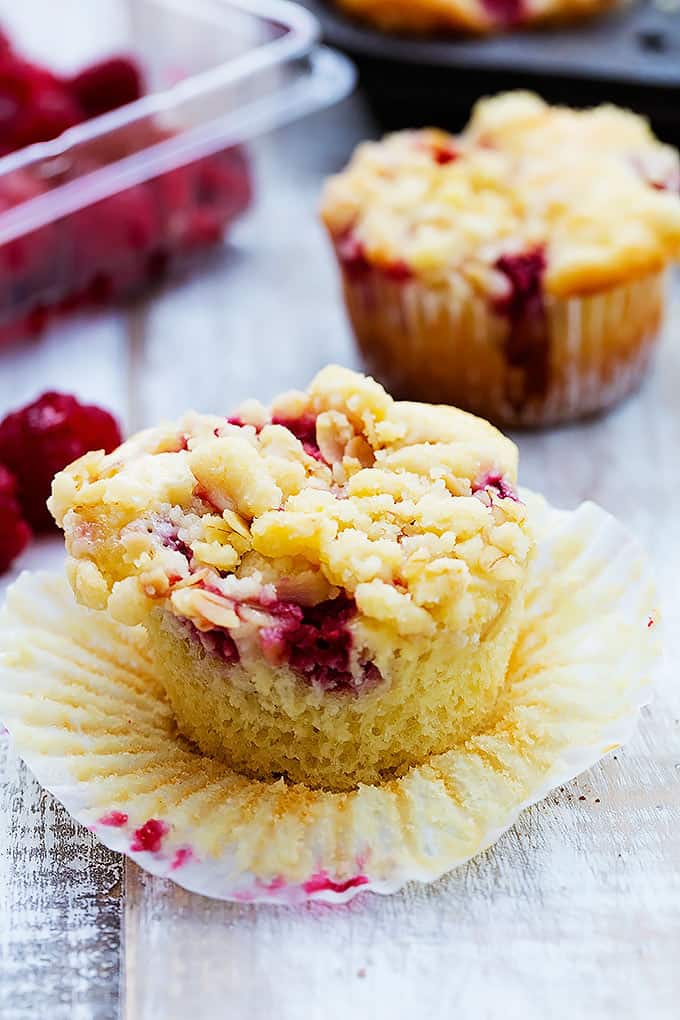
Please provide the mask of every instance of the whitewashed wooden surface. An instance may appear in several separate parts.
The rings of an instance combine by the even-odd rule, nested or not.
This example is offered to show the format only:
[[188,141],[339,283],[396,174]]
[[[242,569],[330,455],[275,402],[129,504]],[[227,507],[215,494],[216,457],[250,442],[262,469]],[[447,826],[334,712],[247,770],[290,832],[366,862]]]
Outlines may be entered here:
[[[432,887],[412,887],[388,899],[367,894],[345,907],[261,908],[212,902],[150,877],[102,848],[38,787],[1,741],[0,757],[0,1016],[5,1020],[143,1020],[197,1018],[325,1020],[492,1018],[677,1018],[680,1011],[680,588],[680,285],[657,366],[641,392],[609,417],[544,434],[520,435],[523,480],[566,508],[592,497],[635,529],[655,560],[667,619],[669,660],[666,682],[629,746],[527,812],[493,849]],[[248,394],[266,399],[282,388],[303,384],[328,360],[357,364],[337,296],[333,265],[314,214],[321,178],[342,163],[355,141],[373,130],[357,98],[260,145],[261,202],[230,248],[203,275],[129,312],[71,323],[32,346],[0,353],[0,412],[51,386],[111,405],[131,429],[192,407],[223,413]],[[19,567],[60,561],[58,543],[32,548]]]

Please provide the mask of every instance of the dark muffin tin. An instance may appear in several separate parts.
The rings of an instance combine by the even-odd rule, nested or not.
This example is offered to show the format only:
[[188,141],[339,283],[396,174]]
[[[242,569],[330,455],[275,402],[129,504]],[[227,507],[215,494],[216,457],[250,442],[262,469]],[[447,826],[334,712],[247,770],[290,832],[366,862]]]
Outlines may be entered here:
[[548,29],[519,31],[485,38],[455,36],[428,38],[387,35],[345,17],[328,2],[305,0],[305,5],[319,17],[327,41],[351,54],[359,66],[362,82],[383,127],[392,128],[431,123],[458,129],[466,119],[471,103],[482,94],[518,87],[535,89],[548,100],[577,106],[609,101],[624,105],[649,116],[656,130],[671,141],[680,142],[680,2],[676,10],[663,10],[651,0],[643,0],[590,20]]

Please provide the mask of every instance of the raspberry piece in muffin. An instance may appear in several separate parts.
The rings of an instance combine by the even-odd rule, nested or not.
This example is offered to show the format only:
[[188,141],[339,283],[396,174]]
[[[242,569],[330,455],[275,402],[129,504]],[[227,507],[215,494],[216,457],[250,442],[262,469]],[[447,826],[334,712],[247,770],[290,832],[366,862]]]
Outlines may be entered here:
[[307,391],[285,394],[268,408],[251,401],[229,419],[189,413],[177,423],[141,432],[110,454],[87,454],[55,478],[50,507],[66,536],[69,576],[77,598],[130,624],[144,624],[181,731],[207,753],[221,758],[243,773],[263,777],[281,774],[314,787],[342,789],[380,780],[460,741],[494,713],[518,627],[523,587],[533,545],[525,509],[515,494],[516,448],[487,423],[452,408],[395,402],[374,380],[333,366],[319,373]]
[[520,412],[527,400],[545,395],[549,387],[550,359],[549,329],[543,283],[546,264],[545,254],[542,247],[522,253],[500,256],[494,267],[508,280],[509,292],[496,300],[494,308],[497,313],[507,318],[510,326],[505,345],[505,357],[508,365],[520,370],[519,379],[514,379],[514,388],[509,390],[508,396]]

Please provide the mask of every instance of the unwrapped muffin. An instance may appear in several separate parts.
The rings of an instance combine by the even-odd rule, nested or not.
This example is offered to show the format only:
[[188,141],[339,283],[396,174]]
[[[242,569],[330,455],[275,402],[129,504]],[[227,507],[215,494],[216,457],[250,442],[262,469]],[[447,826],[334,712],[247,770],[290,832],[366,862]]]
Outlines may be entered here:
[[56,477],[49,508],[65,531],[70,581],[79,600],[127,624],[143,624],[181,732],[200,747],[245,774],[265,779],[280,774],[313,787],[346,789],[395,775],[462,741],[493,717],[517,634],[533,542],[526,511],[516,492],[517,449],[489,424],[453,408],[394,402],[375,381],[333,366],[319,373],[307,391],[284,394],[269,409],[250,401],[232,418],[194,414],[135,436],[111,454],[89,453]]
[[411,32],[433,34],[460,31],[478,33],[498,32],[526,25],[557,21],[567,21],[591,16],[609,9],[615,4],[616,0],[337,0],[338,5],[349,15],[369,22],[387,32]]
[[452,403],[506,424],[543,424],[578,417],[610,406],[639,383],[657,337],[664,306],[664,270],[680,251],[680,165],[676,151],[657,142],[643,119],[609,105],[584,112],[549,106],[535,95],[519,92],[479,102],[464,133],[456,138],[434,129],[404,132],[359,147],[347,169],[327,183],[321,211],[339,262],[350,319],[369,369],[399,396]]

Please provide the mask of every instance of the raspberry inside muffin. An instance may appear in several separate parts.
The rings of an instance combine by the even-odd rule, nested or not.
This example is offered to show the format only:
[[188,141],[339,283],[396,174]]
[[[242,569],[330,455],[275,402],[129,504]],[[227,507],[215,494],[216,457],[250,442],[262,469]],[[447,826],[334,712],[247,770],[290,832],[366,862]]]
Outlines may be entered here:
[[144,624],[181,731],[203,750],[247,774],[263,778],[279,774],[314,787],[345,789],[383,779],[463,740],[493,714],[517,631],[524,580],[533,545],[524,507],[516,494],[516,447],[487,423],[449,407],[395,402],[375,381],[335,366],[320,372],[307,391],[285,394],[269,408],[250,401],[229,418],[189,413],[177,423],[142,432],[109,455],[89,453],[56,477],[49,507],[65,531],[71,583],[79,600],[130,624]]

